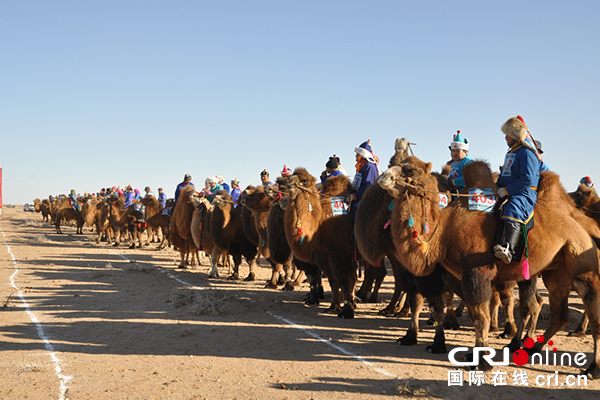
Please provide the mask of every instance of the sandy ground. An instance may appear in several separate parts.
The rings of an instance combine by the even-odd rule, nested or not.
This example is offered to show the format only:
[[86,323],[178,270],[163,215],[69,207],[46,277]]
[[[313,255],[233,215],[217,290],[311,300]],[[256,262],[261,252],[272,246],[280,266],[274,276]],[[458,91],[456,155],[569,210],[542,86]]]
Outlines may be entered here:
[[[337,399],[442,398],[459,399],[544,397],[549,398],[595,398],[599,395],[600,382],[589,379],[586,386],[565,387],[566,377],[579,371],[577,366],[501,366],[485,374],[482,386],[468,385],[468,371],[451,365],[447,355],[430,355],[424,349],[433,339],[433,328],[424,323],[430,314],[422,314],[422,329],[417,346],[403,347],[396,343],[410,325],[407,318],[385,317],[378,314],[392,296],[392,275],[387,275],[378,304],[359,304],[355,319],[344,320],[322,312],[328,307],[328,298],[319,306],[305,306],[302,301],[309,288],[305,284],[292,292],[262,288],[271,271],[263,262],[256,282],[207,280],[207,259],[199,269],[177,270],[178,254],[171,249],[156,250],[156,244],[137,250],[95,243],[88,227],[83,236],[75,234],[75,227],[64,227],[65,234],[59,236],[49,224],[42,222],[40,214],[22,212],[22,208],[3,209],[0,220],[0,399]],[[590,361],[592,348],[591,338],[569,338],[563,330],[553,340],[559,351],[584,352]],[[449,348],[473,345],[473,328],[468,316],[460,318],[461,330],[446,332]],[[572,322],[567,329],[573,328],[581,314],[581,302],[573,296],[571,306]],[[449,386],[449,371],[463,371],[463,386]],[[526,370],[528,387],[513,382],[514,372]],[[493,385],[494,370],[506,373],[506,385]],[[545,386],[538,385],[535,377],[556,372],[558,381],[541,378]],[[540,335],[548,320],[547,305],[538,326]],[[492,337],[491,346],[499,349],[509,341]],[[247,274],[247,265],[243,264],[241,274]]]

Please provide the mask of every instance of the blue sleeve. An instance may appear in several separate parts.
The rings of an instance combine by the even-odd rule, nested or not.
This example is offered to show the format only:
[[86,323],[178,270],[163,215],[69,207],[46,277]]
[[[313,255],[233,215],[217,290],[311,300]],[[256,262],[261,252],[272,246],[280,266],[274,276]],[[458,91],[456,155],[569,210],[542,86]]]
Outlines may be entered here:
[[517,195],[525,193],[528,188],[533,187],[537,188],[539,181],[540,163],[536,156],[532,151],[525,149],[518,154],[518,164],[516,167],[517,171],[513,171],[513,173],[518,173],[518,178],[507,184],[506,189],[509,195]]
[[367,163],[361,168],[360,172],[362,175],[362,181],[360,186],[354,194],[357,201],[360,201],[365,192],[368,187],[378,179],[379,175],[376,165],[372,163]]

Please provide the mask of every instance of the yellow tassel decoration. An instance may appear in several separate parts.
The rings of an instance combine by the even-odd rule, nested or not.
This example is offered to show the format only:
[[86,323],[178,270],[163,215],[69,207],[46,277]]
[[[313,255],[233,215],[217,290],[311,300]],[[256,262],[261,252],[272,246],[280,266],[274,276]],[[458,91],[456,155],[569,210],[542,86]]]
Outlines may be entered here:
[[421,245],[421,249],[424,254],[427,250],[427,244],[426,242],[422,242]]

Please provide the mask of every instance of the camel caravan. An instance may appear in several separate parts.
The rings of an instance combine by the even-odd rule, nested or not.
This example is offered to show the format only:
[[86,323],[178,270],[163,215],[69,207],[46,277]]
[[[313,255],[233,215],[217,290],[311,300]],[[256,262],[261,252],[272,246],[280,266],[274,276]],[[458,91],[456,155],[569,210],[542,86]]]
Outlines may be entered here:
[[[420,318],[426,299],[436,328],[433,343],[426,346],[428,352],[446,354],[444,329],[456,329],[464,306],[474,325],[474,346],[487,347],[491,332],[499,332],[513,352],[519,350],[526,338],[536,338],[536,327],[543,302],[537,288],[540,277],[548,291],[550,320],[541,340],[526,352],[540,352],[545,344],[568,323],[568,297],[573,290],[582,298],[586,313],[574,335],[585,335],[589,325],[594,344],[593,359],[582,373],[600,379],[600,200],[589,177],[583,178],[576,192],[567,193],[554,173],[543,162],[541,144],[535,140],[521,117],[511,117],[502,127],[509,148],[501,172],[493,172],[487,162],[468,157],[468,140],[458,131],[450,144],[452,159],[439,173],[432,171],[432,163],[417,159],[407,139],[397,139],[387,169],[380,174],[369,140],[356,147],[356,174],[351,181],[334,154],[319,179],[300,166],[291,172],[286,166],[274,184],[264,170],[261,176],[262,184],[239,189],[239,181],[232,181],[232,190],[215,177],[208,178],[204,189],[197,191],[188,174],[178,186],[175,199],[156,198],[150,191],[131,202],[118,194],[74,196],[34,201],[35,209],[62,234],[61,224],[73,220],[80,235],[85,225],[95,228],[96,241],[118,246],[127,239],[131,248],[149,246],[150,242],[159,242],[158,248],[171,247],[180,253],[179,268],[198,268],[203,254],[209,258],[208,279],[221,279],[226,273],[226,279],[254,281],[261,256],[272,269],[265,288],[293,290],[306,279],[310,287],[303,302],[318,305],[325,297],[322,279],[326,279],[331,289],[328,311],[344,318],[353,318],[359,302],[378,302],[378,291],[389,268],[394,276],[394,294],[381,314],[411,315],[410,329],[397,342],[402,345],[416,345]],[[499,326],[498,315],[501,306],[506,316],[503,327]],[[492,368],[485,359],[477,366],[485,371]],[[455,295],[461,299],[461,308],[453,307]],[[244,259],[248,268],[247,274],[239,270]],[[516,287],[519,293],[518,302],[513,294]],[[513,311],[517,302],[518,320]]]

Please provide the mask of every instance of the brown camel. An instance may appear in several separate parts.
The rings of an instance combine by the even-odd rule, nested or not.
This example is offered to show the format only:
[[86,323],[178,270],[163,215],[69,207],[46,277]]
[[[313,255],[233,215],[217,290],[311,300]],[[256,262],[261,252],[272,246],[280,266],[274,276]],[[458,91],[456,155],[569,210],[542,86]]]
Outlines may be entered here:
[[[233,272],[228,279],[234,280],[239,279],[239,268],[243,255],[249,266],[249,275],[243,280],[252,282],[255,278],[255,271],[257,260],[258,249],[254,244],[249,241],[245,233],[242,218],[243,212],[247,212],[251,219],[250,211],[245,209],[240,203],[235,207],[231,196],[226,191],[222,190],[217,193],[212,202],[209,225],[211,238],[213,243],[211,254],[211,271],[208,277],[219,277],[218,273],[217,264],[220,256],[228,252],[233,258],[234,263]],[[204,248],[204,233],[203,236],[202,234]],[[208,229],[204,225],[203,230]]]
[[[355,305],[354,292],[357,280],[357,272],[352,260],[354,252],[352,229],[352,223],[348,214],[334,216],[330,197],[337,196],[345,196],[351,192],[351,184],[348,178],[342,175],[327,179],[323,187],[323,194],[317,192],[315,185],[316,179],[303,168],[296,168],[288,184],[288,199],[285,218],[286,237],[295,257],[302,261],[317,265],[326,275],[332,289],[332,303],[328,310],[336,311],[340,317],[353,318]],[[341,308],[340,290],[342,291],[344,306]]]
[[[291,251],[289,258],[283,263],[275,261],[271,256],[268,231],[268,219],[273,201],[266,195],[264,185],[256,187],[250,186],[245,189],[244,194],[241,198],[241,203],[246,209],[250,211],[254,221],[248,221],[248,225],[253,223],[257,238],[253,241],[255,235],[247,235],[249,240],[258,247],[259,253],[263,257],[271,264],[272,272],[271,278],[267,283],[266,288],[277,289],[279,279],[284,280],[286,290],[293,290],[294,288],[291,282],[292,278]],[[247,234],[248,229],[244,230]]]
[[82,208],[82,214],[85,224],[96,227],[96,235],[97,233],[96,243],[100,243],[103,233],[106,235],[107,241],[110,244],[113,238],[112,230],[109,219],[110,213],[110,209],[107,201],[94,197],[89,197],[85,202]]
[[119,246],[122,240],[123,233],[127,232],[131,233],[132,225],[131,225],[134,219],[132,207],[125,207],[125,199],[114,196],[112,196],[107,199],[109,206],[109,223],[114,235],[114,246]]
[[[65,199],[61,201],[56,209],[54,221],[55,221],[55,227],[58,234],[62,234],[63,233],[60,227],[62,221],[65,220],[67,221],[72,220],[76,222],[77,227],[76,234],[83,234],[83,219],[81,213],[74,210],[71,204],[69,199]],[[82,206],[82,200],[79,198],[77,200]]]
[[[492,282],[503,282],[523,279],[520,261],[505,265],[494,257],[490,250],[494,241],[497,221],[492,214],[476,211],[468,211],[458,203],[440,211],[438,204],[438,188],[436,179],[431,174],[431,163],[426,163],[414,157],[410,157],[401,167],[391,167],[378,181],[394,198],[391,225],[396,257],[416,275],[423,276],[431,272],[432,266],[439,262],[462,282],[464,300],[474,321],[476,346],[487,346],[490,316],[489,305],[492,294]],[[594,357],[586,371],[596,378],[600,378],[600,342],[600,282],[598,250],[594,241],[585,230],[571,215],[573,205],[565,200],[565,192],[556,174],[542,171],[538,189],[538,200],[535,209],[535,227],[528,236],[531,276],[540,273],[548,290],[551,310],[550,324],[544,335],[544,341],[535,343],[533,351],[541,351],[543,345],[568,322],[568,297],[572,286],[581,297],[590,321],[594,343]],[[423,232],[426,221],[431,226],[429,232]],[[410,217],[415,223],[409,224]],[[469,234],[456,234],[465,231]],[[491,366],[482,364],[485,369]]]
[[[188,186],[181,191],[177,202],[175,206],[171,217],[170,240],[174,246],[179,250],[181,258],[179,268],[184,268],[188,265],[195,265],[198,261],[198,248],[195,244],[191,232],[191,224],[193,215],[194,207],[190,199],[190,195],[195,192],[194,186]],[[192,258],[191,262],[189,261],[190,253]]]

